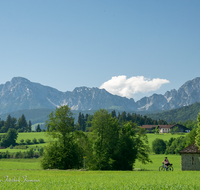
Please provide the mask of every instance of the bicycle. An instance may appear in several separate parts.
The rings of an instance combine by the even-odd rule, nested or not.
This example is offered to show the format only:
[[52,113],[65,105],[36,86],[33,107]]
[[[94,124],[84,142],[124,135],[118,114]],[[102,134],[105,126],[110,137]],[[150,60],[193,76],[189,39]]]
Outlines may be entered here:
[[166,171],[164,170],[169,171],[173,171],[173,166],[172,165],[174,164],[170,164],[166,167],[164,163],[163,165],[159,167],[159,171]]

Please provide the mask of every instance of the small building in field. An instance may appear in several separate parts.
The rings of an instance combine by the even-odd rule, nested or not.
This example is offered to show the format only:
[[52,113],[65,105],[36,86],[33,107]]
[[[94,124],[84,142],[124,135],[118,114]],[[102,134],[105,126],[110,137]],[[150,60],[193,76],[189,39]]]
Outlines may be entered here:
[[181,155],[181,169],[182,171],[189,170],[195,170],[200,171],[200,152],[199,147],[194,144],[196,143],[194,143],[190,144],[190,145],[179,152]]
[[179,124],[173,124],[175,125],[142,125],[141,128],[144,128],[150,132],[152,132],[153,128],[155,130],[156,127],[158,126],[159,132],[160,133],[169,133],[171,129],[172,130],[175,132],[185,132],[187,133],[191,131],[186,127]]

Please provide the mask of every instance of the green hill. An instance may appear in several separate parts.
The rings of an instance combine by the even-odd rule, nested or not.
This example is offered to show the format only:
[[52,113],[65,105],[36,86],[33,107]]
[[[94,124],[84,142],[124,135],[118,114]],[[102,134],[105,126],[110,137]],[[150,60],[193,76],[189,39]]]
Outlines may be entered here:
[[167,111],[151,114],[147,114],[147,116],[152,118],[153,119],[157,120],[161,119],[166,121],[169,122],[174,121],[176,122],[190,120],[197,120],[197,116],[200,111],[200,102],[199,102],[191,105],[182,107],[180,108]]

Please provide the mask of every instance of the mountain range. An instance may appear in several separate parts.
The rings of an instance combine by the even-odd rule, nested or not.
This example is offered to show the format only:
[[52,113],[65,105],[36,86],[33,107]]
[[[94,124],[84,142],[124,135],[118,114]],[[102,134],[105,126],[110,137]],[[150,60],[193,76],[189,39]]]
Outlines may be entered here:
[[145,97],[135,102],[132,98],[130,99],[111,94],[104,89],[83,87],[76,87],[71,93],[70,91],[64,92],[58,91],[57,89],[32,82],[25,78],[19,77],[14,77],[12,80],[0,85],[0,114],[7,113],[19,110],[32,109],[45,108],[49,108],[53,109],[61,105],[68,105],[73,110],[78,110],[82,111],[89,110],[97,110],[100,108],[120,110],[133,111],[150,111],[169,110],[174,109],[193,104],[200,101],[200,77],[195,78],[195,79],[188,81],[184,84],[177,90],[174,89],[170,91],[167,91],[164,95],[158,94],[154,94],[149,97]]

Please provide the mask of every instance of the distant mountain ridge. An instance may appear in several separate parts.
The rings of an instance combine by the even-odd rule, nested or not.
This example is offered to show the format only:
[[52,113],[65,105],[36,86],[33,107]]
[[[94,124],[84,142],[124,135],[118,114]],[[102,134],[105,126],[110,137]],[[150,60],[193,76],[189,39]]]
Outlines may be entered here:
[[40,85],[42,84],[32,82],[25,78],[19,77],[15,77],[10,81],[0,85],[0,114],[7,113],[19,110],[31,109],[46,108],[54,109],[56,107],[67,104],[73,110],[98,110],[99,108],[120,110],[131,111],[150,111],[169,110],[178,108],[183,106],[187,106],[192,104],[196,102],[200,102],[200,76],[192,80],[188,81],[184,84],[177,90],[174,89],[170,91],[167,91],[164,95],[158,94],[154,94],[149,97],[145,97],[141,99],[136,102],[132,98],[130,99],[111,94],[104,89],[83,87],[76,87],[73,91],[61,92],[54,88],[46,86]]
[[46,86],[44,86],[38,83],[34,83],[24,78],[20,77],[14,77],[10,82],[6,82],[6,84],[0,86],[0,114],[11,112],[19,110],[31,109],[44,108],[53,108],[57,107],[61,105],[68,105],[73,110],[98,110],[99,108],[112,109],[127,109],[132,110],[135,106],[135,101],[132,99],[125,98],[111,94],[104,89],[92,88],[83,87],[75,88],[72,92],[66,91],[68,92],[61,92],[53,88]]
[[200,77],[195,78],[195,79],[188,81],[184,84],[177,90],[174,89],[170,91],[167,91],[164,95],[158,94],[153,94],[152,96],[143,98],[137,102],[135,103],[139,103],[140,107],[137,108],[141,111],[148,110],[148,111],[163,110],[169,110],[179,108],[181,107],[190,105],[200,101]]

